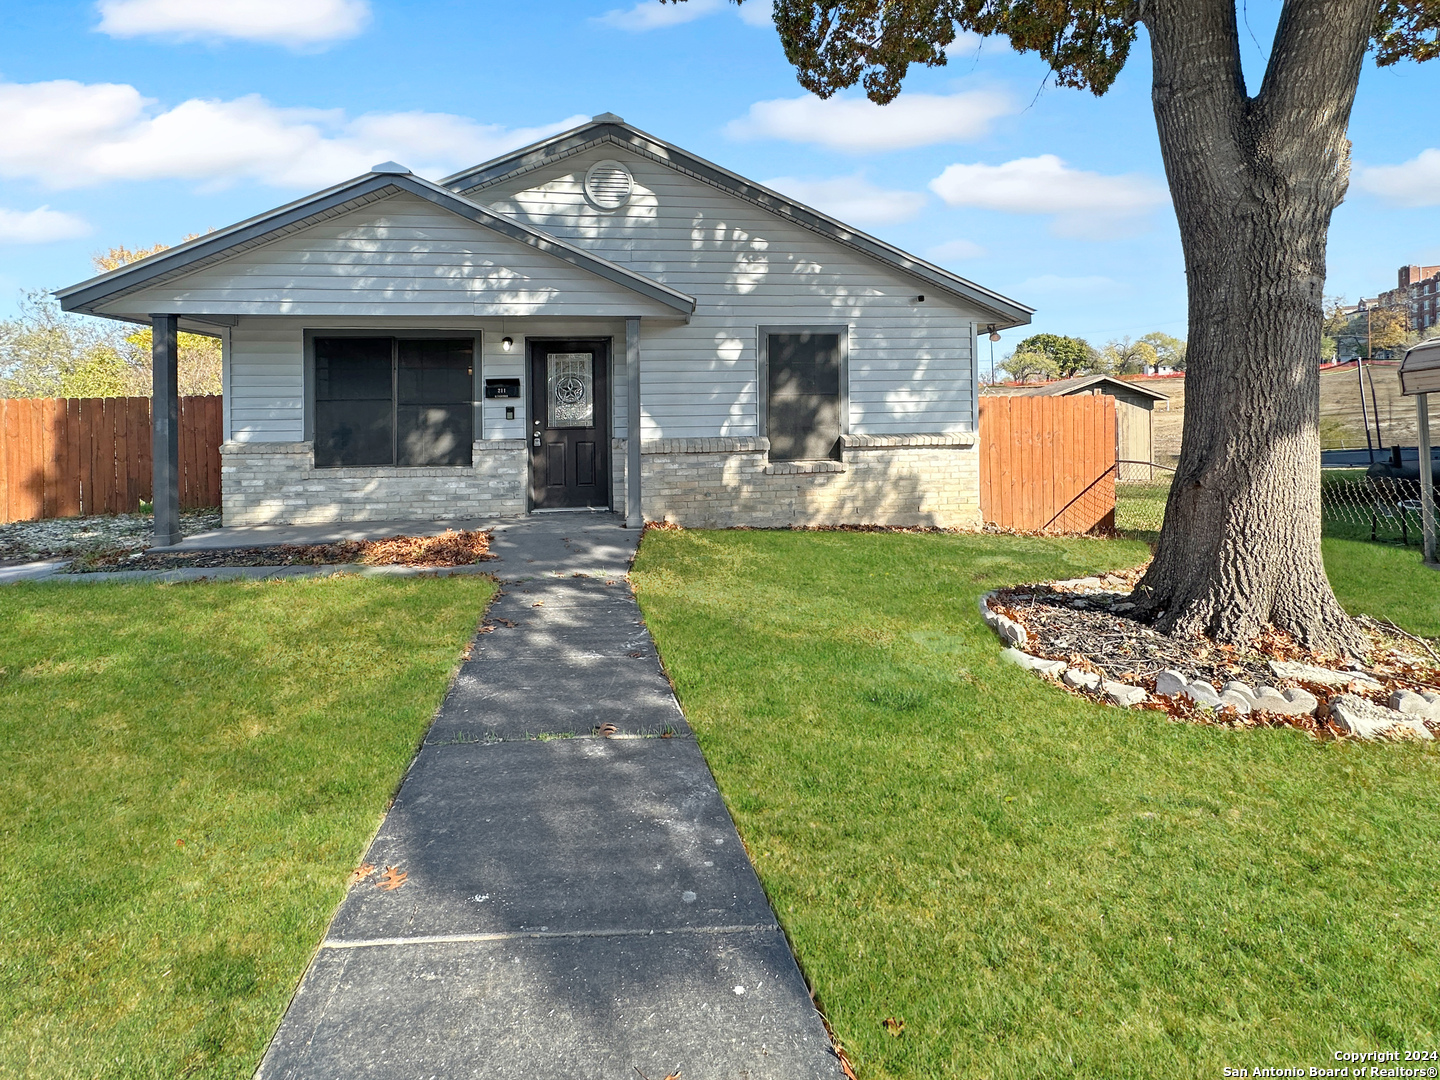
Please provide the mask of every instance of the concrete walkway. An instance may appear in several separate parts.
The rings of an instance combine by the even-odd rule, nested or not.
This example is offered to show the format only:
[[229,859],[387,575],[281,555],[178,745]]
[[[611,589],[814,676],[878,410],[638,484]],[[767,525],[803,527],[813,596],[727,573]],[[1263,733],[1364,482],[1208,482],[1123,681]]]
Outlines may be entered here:
[[[790,952],[666,678],[624,577],[638,537],[609,515],[545,515],[497,527],[491,569],[505,582],[472,658],[465,663],[368,854],[378,873],[349,890],[258,1071],[261,1078],[464,1077],[585,1080],[659,1080],[678,1071],[684,1080],[839,1080],[840,1068]],[[388,892],[373,883],[391,865],[406,873],[405,885]],[[600,724],[615,726],[611,739],[592,734]]]

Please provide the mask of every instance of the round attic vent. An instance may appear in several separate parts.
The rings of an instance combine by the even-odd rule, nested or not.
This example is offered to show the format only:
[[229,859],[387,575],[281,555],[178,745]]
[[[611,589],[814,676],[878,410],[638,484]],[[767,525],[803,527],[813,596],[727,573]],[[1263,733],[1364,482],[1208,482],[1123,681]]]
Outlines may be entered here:
[[627,204],[633,192],[633,178],[624,164],[613,160],[603,160],[592,165],[586,174],[584,187],[586,196],[596,208],[607,211],[617,210]]

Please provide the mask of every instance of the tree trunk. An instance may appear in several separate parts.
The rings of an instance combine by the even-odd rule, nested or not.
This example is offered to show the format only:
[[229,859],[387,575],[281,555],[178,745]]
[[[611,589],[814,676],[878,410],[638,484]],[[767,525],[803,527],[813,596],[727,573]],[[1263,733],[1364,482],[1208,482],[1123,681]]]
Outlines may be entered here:
[[1241,70],[1234,0],[1153,0],[1140,8],[1151,37],[1154,65],[1153,97],[1161,148],[1180,227],[1188,278],[1189,336],[1182,448],[1154,561],[1133,598],[1168,633],[1248,644],[1269,623],[1310,647],[1325,652],[1360,651],[1365,640],[1335,600],[1322,563],[1319,457],[1319,361],[1326,243],[1330,218],[1348,186],[1348,118],[1378,0],[1287,0],[1260,94],[1247,96]]

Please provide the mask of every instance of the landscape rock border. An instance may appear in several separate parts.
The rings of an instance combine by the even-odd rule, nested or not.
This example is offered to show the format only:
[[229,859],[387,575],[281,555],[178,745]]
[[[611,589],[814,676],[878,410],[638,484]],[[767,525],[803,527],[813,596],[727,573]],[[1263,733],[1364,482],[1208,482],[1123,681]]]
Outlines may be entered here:
[[[1103,615],[1134,623],[1133,642],[1171,641],[1127,615],[1135,607],[1128,599],[1139,570],[1122,574],[1085,577],[991,590],[978,599],[981,616],[1005,646],[1002,658],[1076,693],[1108,705],[1164,711],[1176,719],[1235,727],[1293,726],[1318,736],[1431,741],[1440,729],[1440,665],[1411,655],[1376,638],[1376,652],[1385,651],[1394,662],[1367,666],[1351,660],[1343,667],[1266,656],[1259,641],[1252,657],[1229,649],[1229,665],[1254,677],[1254,682],[1232,677],[1219,686],[1197,670],[1185,671],[1180,664],[1165,665],[1152,676],[1134,678],[1135,670],[1144,668],[1143,657],[1128,656],[1124,664],[1132,669],[1130,682],[1108,677],[1104,667],[1077,651],[1068,653],[1024,621],[1036,602],[1043,604],[1051,618],[1063,612],[1078,620]],[[1016,607],[1017,598],[1032,601],[1024,614]],[[1176,653],[1173,647],[1155,653]]]

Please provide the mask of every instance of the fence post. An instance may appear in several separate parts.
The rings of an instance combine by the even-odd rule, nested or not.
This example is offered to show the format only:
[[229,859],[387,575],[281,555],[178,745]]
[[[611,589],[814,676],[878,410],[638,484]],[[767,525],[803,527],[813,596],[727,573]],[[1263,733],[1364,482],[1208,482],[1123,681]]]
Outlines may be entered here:
[[1433,565],[1437,564],[1436,549],[1436,530],[1434,484],[1429,425],[1428,393],[1419,393],[1417,399],[1418,443],[1424,561]]

